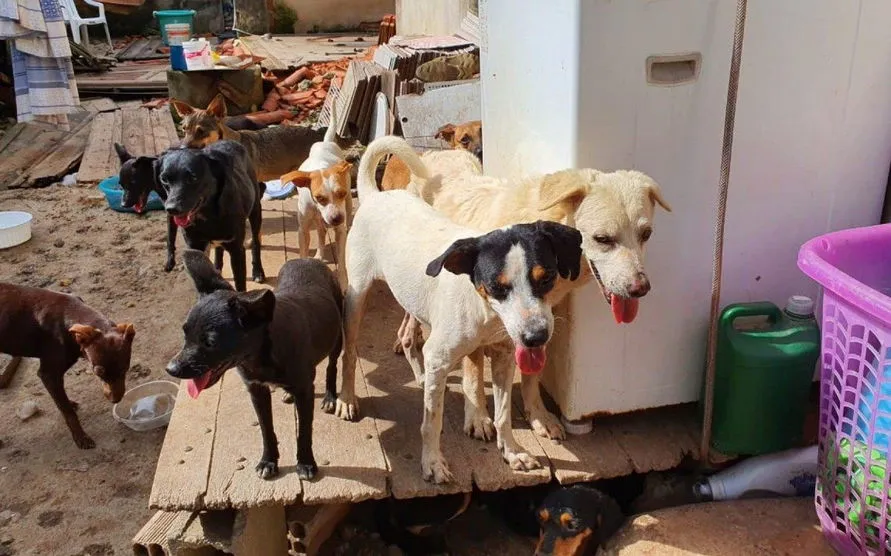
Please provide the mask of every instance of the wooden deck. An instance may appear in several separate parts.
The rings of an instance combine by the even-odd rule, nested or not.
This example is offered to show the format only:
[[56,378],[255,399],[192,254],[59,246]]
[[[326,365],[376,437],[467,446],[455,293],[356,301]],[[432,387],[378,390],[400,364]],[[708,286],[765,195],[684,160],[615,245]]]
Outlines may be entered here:
[[[199,399],[192,400],[181,390],[159,459],[150,501],[151,507],[166,510],[245,508],[263,504],[328,504],[386,497],[408,498],[471,490],[473,485],[485,491],[549,482],[554,477],[564,484],[674,467],[698,447],[698,429],[691,406],[670,408],[597,419],[593,433],[559,442],[538,438],[521,416],[519,389],[515,388],[514,428],[518,442],[539,459],[544,468],[533,472],[513,472],[501,459],[496,446],[463,435],[463,403],[459,373],[450,375],[442,442],[456,481],[440,487],[422,481],[420,467],[422,395],[404,358],[390,351],[403,312],[382,284],[371,295],[358,346],[360,354],[357,390],[363,419],[353,424],[316,410],[314,424],[314,451],[321,470],[314,481],[300,481],[294,473],[296,424],[292,406],[280,402],[281,392],[273,393],[275,426],[281,445],[281,475],[273,481],[262,481],[253,470],[261,450],[260,434],[248,395],[235,372],[227,374],[221,383],[203,392]],[[296,255],[295,199],[284,201],[265,202],[262,252],[266,272],[274,286],[278,267]],[[322,398],[325,365],[317,373],[317,404]]]

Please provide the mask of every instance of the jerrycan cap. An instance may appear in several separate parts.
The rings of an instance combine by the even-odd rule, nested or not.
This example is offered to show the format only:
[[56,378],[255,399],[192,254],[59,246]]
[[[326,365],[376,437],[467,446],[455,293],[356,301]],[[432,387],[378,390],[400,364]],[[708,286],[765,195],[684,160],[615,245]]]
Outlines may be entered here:
[[812,317],[814,314],[814,301],[809,297],[801,295],[793,295],[788,300],[785,309],[785,311],[791,315],[799,317]]

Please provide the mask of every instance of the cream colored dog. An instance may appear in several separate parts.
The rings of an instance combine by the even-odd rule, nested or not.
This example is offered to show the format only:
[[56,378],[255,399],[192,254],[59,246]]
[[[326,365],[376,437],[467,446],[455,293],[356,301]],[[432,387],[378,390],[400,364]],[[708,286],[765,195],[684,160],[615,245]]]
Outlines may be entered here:
[[[596,279],[617,323],[629,323],[636,317],[640,298],[650,291],[650,283],[644,268],[645,247],[653,231],[654,209],[656,204],[670,212],[657,183],[647,175],[637,171],[602,172],[591,169],[566,170],[513,182],[485,176],[473,170],[469,153],[462,151],[440,151],[433,157],[424,156],[408,165],[425,164],[431,179],[414,177],[408,188],[458,224],[482,231],[489,231],[509,224],[547,220],[563,223],[579,230],[583,238],[582,249],[586,261],[581,279],[574,282],[559,280],[553,294],[557,302],[574,288]],[[483,353],[478,350],[464,359],[463,385],[465,394],[465,433],[489,441],[495,433],[487,410],[483,382]],[[544,407],[539,390],[539,376],[523,374],[522,393],[526,415],[537,435],[549,438],[565,438],[565,432],[559,420]],[[421,340],[421,331],[414,319],[406,314],[400,328],[398,341],[406,351]]]

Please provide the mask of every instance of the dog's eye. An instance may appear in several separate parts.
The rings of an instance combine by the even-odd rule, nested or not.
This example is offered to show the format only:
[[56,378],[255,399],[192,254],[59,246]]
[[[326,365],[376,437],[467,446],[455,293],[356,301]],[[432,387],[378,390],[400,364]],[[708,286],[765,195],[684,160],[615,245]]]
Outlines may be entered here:
[[206,334],[202,339],[202,344],[207,348],[213,348],[216,344],[215,338],[211,335],[210,334]]
[[316,202],[321,205],[324,206],[328,204],[329,200],[326,196],[319,196],[315,197]]
[[461,144],[466,146],[466,145],[470,144],[471,140],[472,139],[468,136],[466,135],[462,137],[460,141]]
[[642,242],[645,242],[649,240],[652,234],[652,229],[648,228],[647,228],[641,231],[640,238]]
[[334,196],[337,200],[341,200],[347,197],[347,193],[345,190],[339,189],[334,192]]
[[506,299],[510,291],[510,286],[501,284],[495,283],[494,284],[486,285],[486,289],[490,297],[491,297],[497,300],[502,300]]
[[606,246],[613,246],[615,243],[615,239],[612,237],[604,235],[598,235],[594,237],[595,242],[601,245]]

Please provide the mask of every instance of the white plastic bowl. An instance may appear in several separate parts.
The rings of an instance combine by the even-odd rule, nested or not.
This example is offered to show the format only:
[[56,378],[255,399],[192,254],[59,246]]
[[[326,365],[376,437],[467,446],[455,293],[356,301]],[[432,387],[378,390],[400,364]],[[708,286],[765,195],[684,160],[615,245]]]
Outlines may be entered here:
[[120,401],[113,406],[112,413],[115,420],[136,431],[147,431],[162,427],[168,424],[173,411],[179,387],[177,383],[164,380],[159,380],[142,384],[127,391]]
[[26,242],[31,238],[31,230],[32,214],[21,211],[0,211],[0,249],[10,248]]

